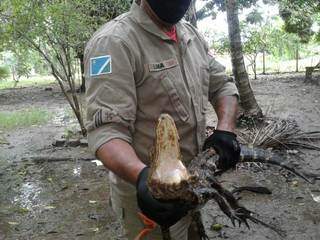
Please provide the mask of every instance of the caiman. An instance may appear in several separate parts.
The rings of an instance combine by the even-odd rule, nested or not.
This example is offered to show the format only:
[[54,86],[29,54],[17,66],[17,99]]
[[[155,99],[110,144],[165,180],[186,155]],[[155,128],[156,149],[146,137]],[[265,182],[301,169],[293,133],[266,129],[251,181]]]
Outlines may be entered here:
[[[148,184],[149,189],[155,198],[161,200],[175,200],[187,202],[196,208],[199,208],[212,199],[216,202],[225,215],[229,217],[233,224],[237,221],[240,226],[242,222],[249,228],[248,220],[272,229],[282,236],[285,235],[283,231],[254,217],[252,212],[239,204],[239,203],[232,193],[223,187],[218,181],[216,176],[222,172],[217,168],[219,157],[213,149],[206,150],[193,159],[187,167],[183,163],[179,143],[179,136],[173,119],[167,114],[162,114],[159,118],[156,128],[156,136],[154,152],[151,156],[151,163]],[[309,182],[307,178],[292,168],[284,164],[279,156],[265,150],[253,148],[241,145],[241,158],[240,162],[255,162],[273,164],[281,167],[293,173]],[[204,234],[201,238],[207,239]]]

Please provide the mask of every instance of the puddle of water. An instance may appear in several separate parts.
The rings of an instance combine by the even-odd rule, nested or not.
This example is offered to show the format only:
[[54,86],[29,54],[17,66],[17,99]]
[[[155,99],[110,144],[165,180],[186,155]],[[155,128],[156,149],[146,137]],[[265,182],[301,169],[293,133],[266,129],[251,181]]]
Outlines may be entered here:
[[104,164],[99,160],[93,160],[90,162],[94,163],[98,166],[102,166]]
[[310,193],[312,197],[315,202],[320,203],[320,191],[318,190],[311,190]]
[[77,177],[80,177],[82,173],[82,166],[81,162],[80,162],[77,160],[76,160],[74,165],[72,169],[73,175]]
[[17,204],[20,206],[29,210],[31,210],[35,207],[38,206],[39,202],[40,202],[39,195],[41,193],[42,189],[37,183],[31,182],[27,182],[22,184],[19,192],[20,194],[13,199],[13,204]]
[[73,169],[73,175],[79,177],[80,177],[82,168],[81,167],[79,164],[77,167],[76,165]]
[[73,113],[68,113],[65,109],[61,108],[63,109],[58,109],[56,114],[55,115],[52,120],[52,123],[58,126],[64,126],[68,125],[69,129],[71,127],[69,126],[76,127],[77,127],[77,122],[75,118],[71,114]]

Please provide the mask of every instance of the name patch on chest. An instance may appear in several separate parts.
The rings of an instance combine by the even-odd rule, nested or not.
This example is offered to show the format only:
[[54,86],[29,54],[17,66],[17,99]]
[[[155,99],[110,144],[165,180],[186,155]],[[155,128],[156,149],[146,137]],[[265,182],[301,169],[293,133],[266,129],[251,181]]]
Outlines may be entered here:
[[147,65],[149,72],[154,72],[161,71],[163,70],[172,68],[179,65],[177,60],[174,58],[167,60],[157,63],[153,63],[147,64]]

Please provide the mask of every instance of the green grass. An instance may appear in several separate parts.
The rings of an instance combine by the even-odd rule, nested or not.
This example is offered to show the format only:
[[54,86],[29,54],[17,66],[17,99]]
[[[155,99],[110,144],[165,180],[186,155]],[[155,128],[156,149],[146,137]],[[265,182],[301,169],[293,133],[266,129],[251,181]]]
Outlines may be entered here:
[[3,130],[11,130],[13,129],[27,127],[35,125],[39,125],[47,123],[50,116],[49,112],[48,112],[44,110],[33,108],[29,109],[12,112],[0,112],[0,129]]
[[6,80],[0,81],[0,89],[5,89],[12,88],[17,87],[15,88],[34,86],[40,86],[47,85],[51,84],[55,82],[54,78],[51,76],[38,76],[34,77],[28,78],[23,78],[19,81],[17,85],[15,87],[15,82],[11,80]]

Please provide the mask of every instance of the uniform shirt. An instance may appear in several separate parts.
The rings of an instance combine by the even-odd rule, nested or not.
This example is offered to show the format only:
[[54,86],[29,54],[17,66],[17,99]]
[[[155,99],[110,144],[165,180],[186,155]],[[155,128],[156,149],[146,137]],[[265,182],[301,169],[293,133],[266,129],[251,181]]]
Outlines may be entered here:
[[145,163],[149,164],[149,153],[153,146],[155,137],[155,128],[157,120],[161,113],[167,113],[172,116],[176,124],[180,138],[180,145],[183,160],[187,163],[201,150],[205,137],[205,121],[206,104],[208,99],[213,105],[218,97],[229,95],[238,95],[235,84],[226,76],[224,67],[208,54],[208,47],[202,38],[192,26],[183,22],[176,24],[178,44],[157,27],[145,12],[134,2],[130,11],[103,25],[93,36],[86,46],[85,55],[85,73],[87,88],[87,117],[88,143],[94,154],[101,145],[113,139],[121,139],[131,144],[140,159]]

